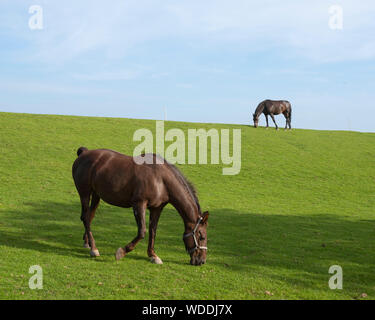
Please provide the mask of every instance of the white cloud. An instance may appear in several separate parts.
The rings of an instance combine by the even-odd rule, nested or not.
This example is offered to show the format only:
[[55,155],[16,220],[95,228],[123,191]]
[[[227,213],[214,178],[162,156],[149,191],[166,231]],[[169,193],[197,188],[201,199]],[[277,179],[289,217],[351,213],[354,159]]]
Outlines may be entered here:
[[193,85],[188,83],[180,83],[176,84],[176,87],[184,89],[189,89],[193,88]]
[[153,79],[159,79],[167,77],[171,75],[171,73],[169,72],[159,72],[157,73],[152,73],[150,77]]
[[138,78],[143,74],[140,70],[125,70],[123,71],[104,72],[84,73],[76,73],[72,74],[72,77],[78,80],[93,81],[102,81],[123,80],[130,80]]
[[[32,58],[43,62],[62,63],[84,55],[89,55],[93,52],[102,54],[103,59],[121,59],[138,45],[153,41],[173,39],[185,39],[186,43],[192,39],[196,43],[217,47],[228,45],[247,50],[279,50],[280,54],[303,57],[319,61],[332,61],[366,59],[373,59],[375,55],[375,40],[372,34],[375,25],[373,0],[342,0],[338,2],[344,8],[344,30],[333,31],[328,28],[330,2],[323,0],[309,1],[287,0],[281,1],[215,0],[198,1],[146,0],[139,1],[131,0],[115,0],[108,2],[93,0],[83,0],[79,1],[67,0],[63,2],[43,2],[45,29],[39,33],[13,26],[12,21],[19,23],[21,14],[24,15],[27,9],[20,6],[18,11],[12,11],[14,19],[7,18],[5,26],[9,32],[15,33],[32,44]],[[12,6],[8,0],[7,5]]]
[[11,81],[8,79],[4,80],[0,80],[0,88],[3,93],[10,93],[8,92],[27,94],[66,94],[81,95],[104,94],[110,92],[110,90],[103,88],[100,89],[96,88],[94,89],[90,87],[86,86],[67,85],[65,84],[55,83],[37,82],[33,80],[27,81]]

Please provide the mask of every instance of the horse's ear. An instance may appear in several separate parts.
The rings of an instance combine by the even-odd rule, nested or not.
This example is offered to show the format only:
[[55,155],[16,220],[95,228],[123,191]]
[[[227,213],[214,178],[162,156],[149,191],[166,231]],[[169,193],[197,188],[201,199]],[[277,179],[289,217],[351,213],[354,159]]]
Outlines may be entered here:
[[209,212],[207,211],[205,212],[204,212],[202,216],[203,218],[202,222],[203,224],[207,222],[209,216]]

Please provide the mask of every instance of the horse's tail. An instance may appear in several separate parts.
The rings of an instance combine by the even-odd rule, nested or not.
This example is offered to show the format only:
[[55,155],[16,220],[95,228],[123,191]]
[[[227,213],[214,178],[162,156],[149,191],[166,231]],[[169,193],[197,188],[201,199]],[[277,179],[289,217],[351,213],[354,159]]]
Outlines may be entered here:
[[85,147],[80,147],[77,151],[77,155],[78,157],[83,153],[89,150]]

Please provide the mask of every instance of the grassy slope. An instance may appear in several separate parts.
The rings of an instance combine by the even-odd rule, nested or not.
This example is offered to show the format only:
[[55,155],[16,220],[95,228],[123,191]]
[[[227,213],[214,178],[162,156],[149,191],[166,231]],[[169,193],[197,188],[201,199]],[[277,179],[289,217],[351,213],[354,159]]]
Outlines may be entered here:
[[[185,165],[179,167],[197,187],[203,209],[210,211],[208,263],[202,267],[191,267],[182,242],[183,222],[171,206],[166,207],[160,220],[155,250],[165,263],[161,266],[151,265],[146,254],[147,241],[142,241],[132,253],[118,263],[114,259],[115,250],[132,239],[136,232],[136,226],[131,210],[112,207],[102,203],[93,224],[93,230],[101,256],[93,260],[82,246],[83,227],[80,220],[80,205],[71,176],[71,167],[77,147],[84,145],[91,148],[107,147],[131,155],[135,144],[132,140],[133,131],[141,127],[154,129],[154,121],[140,120],[31,115],[0,113],[0,298],[33,299],[77,298],[88,299],[262,299],[266,298],[297,299],[353,299],[365,292],[371,299],[375,298],[374,193],[375,171],[375,134],[297,130],[289,132],[251,128],[247,126],[198,124],[167,122],[166,128],[242,128],[242,170],[239,176],[221,176],[221,165]],[[30,290],[28,286],[28,267],[35,264],[42,266],[44,273],[44,290]],[[335,264],[342,266],[344,274],[344,289],[332,291],[328,287],[328,267]]]

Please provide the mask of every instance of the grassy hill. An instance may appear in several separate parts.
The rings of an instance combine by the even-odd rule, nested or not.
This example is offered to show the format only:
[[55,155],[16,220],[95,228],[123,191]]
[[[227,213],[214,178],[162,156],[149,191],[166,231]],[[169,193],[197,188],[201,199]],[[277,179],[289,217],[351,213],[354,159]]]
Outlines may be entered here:
[[[83,226],[80,220],[80,203],[71,175],[71,166],[76,157],[77,148],[83,145],[89,148],[110,148],[130,155],[137,143],[132,141],[133,132],[140,128],[155,129],[155,121],[122,119],[0,113],[0,299],[7,299],[309,299],[352,299],[375,298],[375,134],[348,132],[297,130],[289,132],[235,125],[166,122],[166,128],[180,128],[186,132],[188,128],[238,128],[242,130],[242,170],[238,176],[222,176],[222,165],[180,165],[179,167],[197,188],[202,208],[210,211],[208,235],[209,239],[208,263],[201,267],[191,267],[182,240],[183,222],[173,207],[168,205],[164,210],[160,220],[155,248],[164,265],[154,265],[149,262],[146,251],[148,234],[135,250],[121,261],[115,262],[114,255],[117,248],[126,244],[135,236],[137,229],[131,209],[122,209],[101,203],[92,228],[101,257],[91,259],[88,252],[82,245]],[[329,275],[328,270],[331,265],[340,265],[343,269],[343,290],[330,290],[328,286]],[[27,284],[31,275],[28,271],[31,265],[40,265],[43,269],[44,281],[42,290],[30,290]]]

